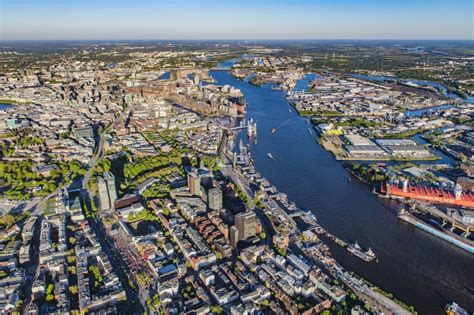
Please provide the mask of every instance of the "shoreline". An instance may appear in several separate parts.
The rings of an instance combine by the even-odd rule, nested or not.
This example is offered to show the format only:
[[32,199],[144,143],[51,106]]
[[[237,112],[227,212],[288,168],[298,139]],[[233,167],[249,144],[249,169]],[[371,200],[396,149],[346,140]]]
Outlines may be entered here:
[[[297,117],[293,113],[292,115],[288,114],[288,109],[293,107],[287,107],[289,103],[285,98],[284,91],[280,93],[273,93],[274,96],[270,98],[265,97],[265,91],[260,91],[250,88],[251,84],[245,85],[249,88],[247,88],[238,83],[238,87],[242,88],[243,94],[251,98],[247,99],[254,105],[253,110],[248,112],[246,117],[251,117],[259,121],[259,126],[265,126],[259,128],[264,128],[269,130],[275,126],[276,122],[271,119],[266,119],[262,120],[262,115],[266,115],[275,114],[281,115],[282,119],[289,117]],[[423,302],[417,303],[408,295],[399,290],[399,289],[403,290],[403,285],[401,288],[396,286],[386,284],[387,277],[391,276],[382,270],[378,270],[375,275],[372,275],[370,271],[367,270],[368,266],[358,266],[362,264],[352,262],[349,258],[345,258],[349,253],[336,251],[334,255],[342,260],[339,261],[351,270],[355,271],[362,276],[367,277],[371,282],[376,284],[386,289],[391,292],[396,296],[397,296],[411,304],[417,305],[422,309]],[[371,208],[380,208],[389,210],[390,212],[382,211],[381,217],[378,217],[379,220],[385,220],[387,217],[388,222],[392,222],[393,215],[391,214],[396,214],[395,209],[382,198],[377,200],[377,201],[373,199],[377,196],[370,196],[370,187],[364,188],[364,192],[362,197],[361,195],[361,201],[360,206],[364,205],[364,208],[370,209]],[[255,154],[263,153],[261,157],[255,156],[256,162],[260,159],[263,164],[267,160],[267,157],[263,155],[270,150],[277,158],[277,162],[281,162],[276,153],[284,154],[285,150],[278,150],[275,148],[273,148],[274,142],[278,143],[287,141],[286,137],[279,137],[278,140],[273,140],[267,137],[271,137],[271,134],[261,133],[261,135],[259,138],[259,144],[266,148],[262,151],[257,149]],[[263,169],[261,166],[258,170],[261,174],[265,176],[271,180],[276,180],[275,184],[278,184],[279,191],[286,192],[291,192],[291,189],[288,191],[286,187],[290,184],[295,184],[293,179],[283,182],[278,178],[282,176],[278,176],[275,178],[271,176],[266,172],[275,168],[271,165],[267,167],[263,165]],[[345,232],[345,227],[341,228],[334,228],[331,216],[329,216],[323,212],[320,219],[318,215],[319,220],[324,220],[325,225],[332,230],[335,234],[348,239],[354,239],[354,236],[352,232],[348,233]],[[306,132],[307,127],[312,128],[312,126],[309,126],[308,122],[304,122],[305,127],[298,128],[297,136],[301,138],[304,134],[305,142],[306,149],[302,148],[299,148],[294,151],[296,153],[301,154],[301,150],[310,150],[311,146],[314,146],[314,142],[316,138],[314,135],[310,137],[306,137],[308,135],[307,130]],[[303,200],[298,196],[294,196],[293,200],[299,204],[301,203],[301,207],[309,209],[315,213],[319,213],[319,211],[315,212],[313,208],[317,205],[313,205],[315,198],[310,199],[313,201]],[[327,150],[318,147],[317,150],[319,154],[316,151],[316,156],[320,155],[322,161],[331,161],[336,164],[341,165],[341,163],[329,155],[323,154],[322,153]],[[361,237],[360,241],[367,246],[371,246],[375,249],[377,254],[377,248],[385,246],[376,246],[384,243],[376,242],[371,242],[365,237]],[[397,235],[400,233],[405,234],[409,233],[412,234],[412,231],[408,231],[405,229],[401,229],[395,225],[389,228],[390,233]],[[429,301],[434,301],[435,304],[438,299],[432,292],[432,289],[428,293],[424,294],[420,294],[420,298],[425,298]],[[391,257],[392,255],[386,252],[382,251],[380,254],[381,258],[381,264],[386,266],[387,262],[386,259]],[[342,177],[342,180],[347,183],[347,176],[349,175],[345,169],[342,174],[340,171],[336,172],[339,178],[336,182],[340,182]],[[429,305],[425,303],[426,308],[432,310],[440,311],[440,309],[432,307],[433,304]],[[400,272],[399,268],[395,267],[389,267],[395,274],[399,274]],[[407,284],[418,285],[414,282],[413,277],[407,280]],[[386,246],[391,246],[398,247],[399,243],[398,241],[396,242],[390,242],[392,243]],[[231,79],[227,77],[223,77],[221,81],[224,83]],[[415,245],[408,248],[412,250],[416,249],[421,246]],[[354,188],[350,188],[350,192],[355,192],[360,189]],[[303,189],[300,193],[311,193],[302,187]],[[333,201],[329,201],[328,207],[333,207]],[[270,88],[264,86],[263,89],[270,92]],[[278,111],[274,105],[278,105],[275,102],[279,105],[283,103],[282,107],[278,106]],[[421,262],[425,260],[421,257],[416,260]],[[311,157],[309,159],[313,160],[315,154],[311,153]],[[363,216],[366,216],[367,210],[359,209],[364,211]],[[359,185],[355,183],[350,187],[355,187]],[[328,172],[323,172],[324,174],[320,176],[326,176]],[[435,240],[428,243],[429,245],[436,242]],[[455,293],[449,292],[454,297],[456,297]],[[243,82],[235,78],[235,82]],[[411,262],[406,264],[407,267],[411,265]],[[436,249],[440,245],[433,245]],[[292,157],[286,155],[283,157],[287,158]],[[258,93],[259,96],[255,96],[254,93]],[[309,120],[302,116],[303,120]],[[300,168],[298,168],[298,172],[303,170]],[[313,174],[315,172],[311,172],[307,175]],[[286,176],[288,172],[283,172]],[[308,180],[308,185],[312,181]],[[299,131],[304,130],[303,134]],[[347,208],[344,204],[341,206]],[[416,235],[417,239],[421,237]],[[434,257],[435,260],[440,257]],[[269,105],[268,110],[266,106],[266,105]],[[293,151],[292,149],[288,148],[288,150]],[[270,110],[270,114],[266,113]],[[267,150],[267,145],[270,147]],[[343,184],[344,187],[348,184]],[[245,92],[249,89],[248,93]],[[300,120],[296,119],[295,122]],[[264,137],[264,138],[260,139],[260,137]],[[320,204],[319,207],[323,207]],[[289,132],[284,132],[287,134]],[[463,300],[459,298],[458,300]],[[355,209],[349,210],[351,211]],[[412,272],[410,276],[413,274]],[[258,103],[259,105],[255,104]],[[324,198],[323,196],[320,197]],[[394,232],[399,231],[401,232]]]

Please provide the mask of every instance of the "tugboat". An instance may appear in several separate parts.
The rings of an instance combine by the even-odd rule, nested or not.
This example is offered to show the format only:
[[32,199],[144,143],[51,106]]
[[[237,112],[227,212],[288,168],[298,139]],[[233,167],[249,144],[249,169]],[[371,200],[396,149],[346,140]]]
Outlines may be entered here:
[[364,251],[356,241],[354,244],[350,244],[347,248],[347,250],[356,256],[367,262],[369,262],[375,259],[376,257],[370,247],[367,251]]

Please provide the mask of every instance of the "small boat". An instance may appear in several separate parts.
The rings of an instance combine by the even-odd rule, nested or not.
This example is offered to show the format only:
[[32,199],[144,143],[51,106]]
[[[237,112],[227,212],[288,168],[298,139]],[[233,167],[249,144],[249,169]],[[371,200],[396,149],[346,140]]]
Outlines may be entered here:
[[276,128],[273,128],[272,131],[272,133],[275,133],[276,132]]
[[454,302],[450,303],[452,304],[447,304],[445,309],[446,313],[446,314],[453,315],[469,315],[469,312]]
[[307,128],[307,129],[310,134],[312,134],[312,130],[309,128]]
[[347,180],[350,184],[351,181],[351,178],[349,177],[348,176]]
[[271,153],[267,153],[267,155],[270,159],[274,159],[273,155]]
[[287,110],[291,113],[291,109]]

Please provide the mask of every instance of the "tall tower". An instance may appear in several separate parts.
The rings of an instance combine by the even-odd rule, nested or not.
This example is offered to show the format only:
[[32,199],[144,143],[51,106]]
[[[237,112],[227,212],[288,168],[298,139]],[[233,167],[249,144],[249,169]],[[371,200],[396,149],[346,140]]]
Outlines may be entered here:
[[218,210],[222,209],[223,203],[222,191],[218,188],[211,188],[208,192],[208,205],[209,209],[214,210]]
[[106,181],[108,192],[111,208],[113,208],[114,204],[117,199],[117,194],[116,190],[115,179],[114,175],[110,172],[106,172],[102,175],[104,175],[104,180]]
[[189,173],[188,174],[188,189],[189,189],[191,194],[195,196],[200,196],[202,195],[201,191],[200,182],[200,178],[198,174],[194,171],[193,171]]
[[107,184],[105,180],[101,177],[97,177],[98,191],[98,195],[100,203],[100,209],[103,210],[107,210],[111,209],[110,199],[109,198]]
[[254,212],[253,211],[250,211],[246,212],[240,213],[235,216],[235,226],[238,232],[238,236],[239,240],[245,240],[251,237],[256,235],[256,216]]

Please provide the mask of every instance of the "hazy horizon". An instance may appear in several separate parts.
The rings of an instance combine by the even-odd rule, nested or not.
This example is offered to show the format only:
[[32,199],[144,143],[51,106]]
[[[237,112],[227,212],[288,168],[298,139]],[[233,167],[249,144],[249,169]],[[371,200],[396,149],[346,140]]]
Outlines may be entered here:
[[314,0],[277,1],[262,0],[257,3],[247,0],[237,2],[226,0],[206,0],[200,1],[184,0],[177,2],[166,0],[151,1],[143,0],[105,0],[101,1],[85,0],[47,0],[43,1],[25,0],[0,0],[1,21],[0,40],[474,40],[474,23],[473,2],[469,0],[462,0],[454,2],[438,0],[403,0],[395,2],[386,2],[371,0],[352,1],[348,0]]

